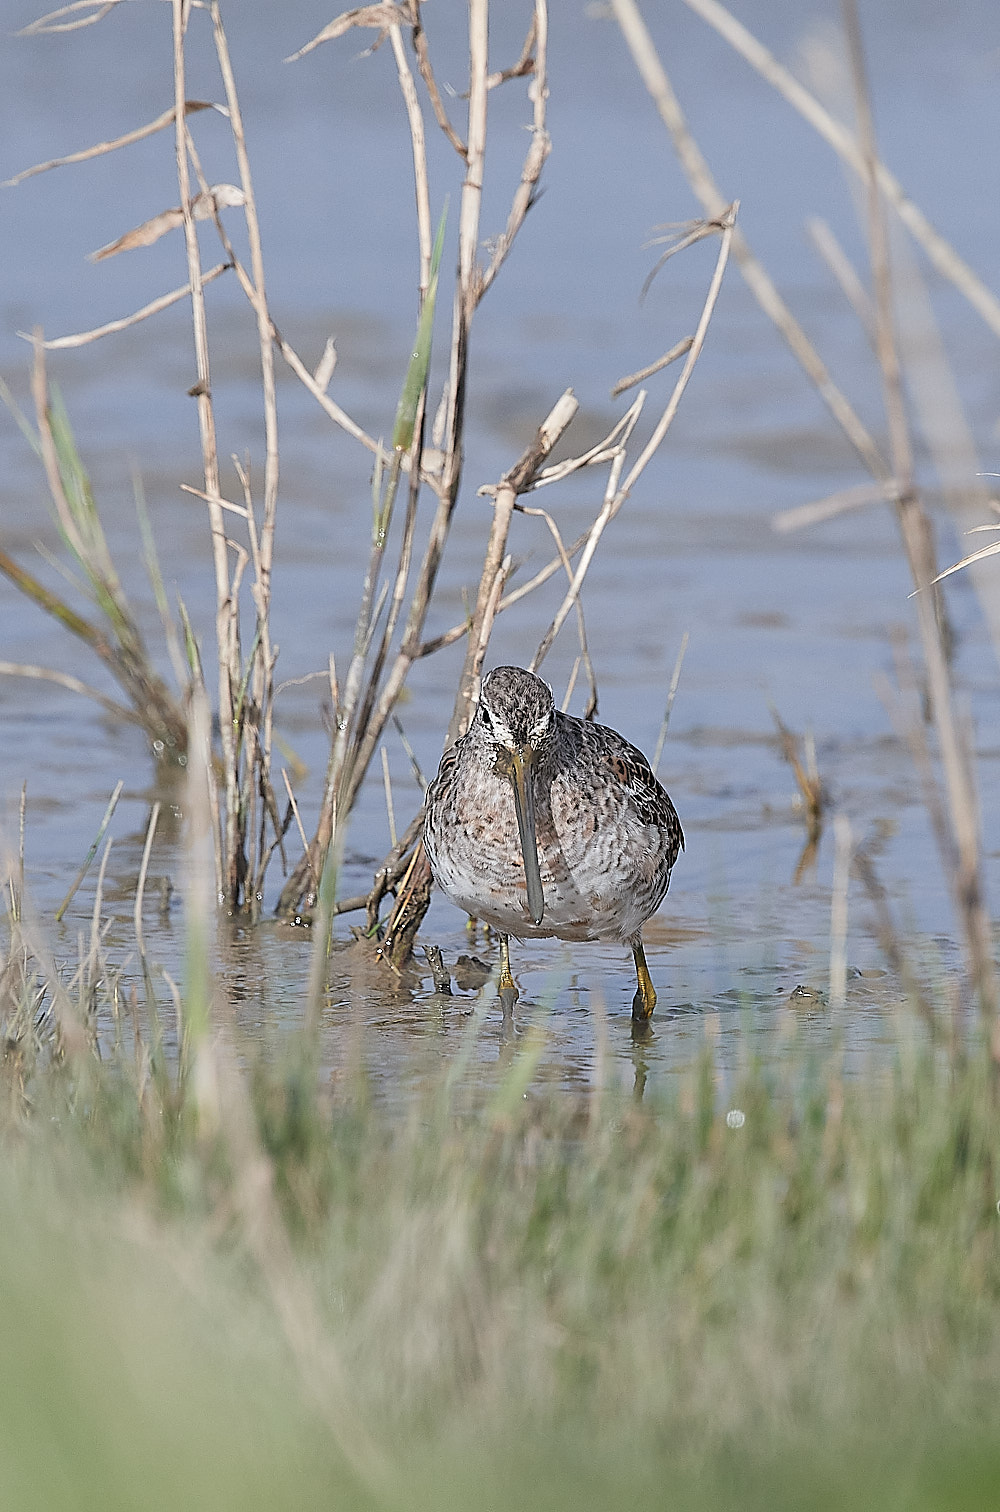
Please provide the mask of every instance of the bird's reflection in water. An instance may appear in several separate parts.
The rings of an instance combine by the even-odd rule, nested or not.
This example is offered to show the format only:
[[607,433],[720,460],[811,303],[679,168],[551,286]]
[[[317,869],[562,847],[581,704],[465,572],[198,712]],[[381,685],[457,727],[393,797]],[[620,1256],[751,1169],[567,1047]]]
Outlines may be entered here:
[[638,1026],[633,1025],[632,1046],[632,1058],[634,1069],[633,1098],[636,1103],[643,1101],[649,1069],[647,1050],[652,1039],[652,1032],[647,1024],[647,1034],[640,1038],[633,1030]]
[[[501,1067],[509,1068],[517,1057],[519,1039],[526,1032],[530,1035],[531,1025],[524,1030],[518,1030],[514,1010],[518,999],[516,994],[501,988],[498,993],[502,1011],[498,1034],[498,1060]],[[643,1101],[649,1072],[649,1050],[655,1038],[651,1024],[631,1022],[631,1058],[634,1070],[633,1098],[636,1103]],[[598,1014],[598,1038],[603,1032],[603,1014]],[[603,1072],[595,1068],[599,1081],[603,1080]],[[599,1048],[598,1061],[604,1057]]]

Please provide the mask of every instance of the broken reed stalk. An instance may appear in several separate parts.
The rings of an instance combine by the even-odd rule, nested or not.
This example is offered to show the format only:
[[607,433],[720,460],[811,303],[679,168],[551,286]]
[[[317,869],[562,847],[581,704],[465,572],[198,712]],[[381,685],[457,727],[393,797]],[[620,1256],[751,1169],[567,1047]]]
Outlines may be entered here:
[[777,730],[783,758],[792,768],[802,800],[806,823],[808,843],[814,849],[822,833],[823,814],[826,806],[826,793],[815,764],[815,753],[813,749],[803,761],[800,739],[784,722],[772,704],[770,712]]

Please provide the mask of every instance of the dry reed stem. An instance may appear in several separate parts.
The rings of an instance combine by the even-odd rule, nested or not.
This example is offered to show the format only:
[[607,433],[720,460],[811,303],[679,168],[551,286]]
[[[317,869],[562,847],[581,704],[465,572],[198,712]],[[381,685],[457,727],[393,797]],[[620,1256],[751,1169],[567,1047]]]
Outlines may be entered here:
[[433,234],[431,220],[429,179],[426,151],[426,136],[423,117],[414,80],[403,45],[400,26],[395,24],[389,27],[389,35],[397,70],[400,88],[407,113],[412,147],[415,195],[420,262],[419,287],[421,302],[426,295],[430,284]]
[[145,947],[142,913],[149,862],[157,825],[162,804],[157,800],[152,806],[145,839],[134,900],[133,922],[138,956],[150,1008],[155,1010],[155,997]]
[[[272,322],[271,329],[272,337],[286,363],[332,421],[354,439],[360,442],[370,453],[377,454],[380,442],[372,437],[326,393],[325,387],[318,382],[291,345]],[[241,282],[247,292],[253,287],[245,274]],[[241,270],[238,263],[234,266],[239,277]]]
[[851,868],[864,887],[874,910],[876,933],[883,953],[894,975],[899,979],[907,996],[915,1007],[926,1027],[932,1044],[940,1039],[937,1017],[932,1003],[912,970],[909,953],[903,946],[894,922],[887,892],[878,876],[871,856],[865,846],[859,846],[854,853]]
[[437,123],[451,144],[462,158],[466,158],[466,146],[453,127],[445,109],[431,64],[426,36],[420,13],[421,0],[410,0],[411,41],[417,61]]
[[109,835],[98,871],[91,921],[90,945],[85,970],[81,975],[87,1004],[93,1003],[95,992],[95,972],[100,959],[103,937],[111,927],[112,919],[108,920],[103,928],[100,921],[102,908],[105,877],[113,841]]
[[[247,230],[254,287],[252,302],[257,320],[260,357],[265,436],[264,513],[259,555],[255,561],[259,595],[257,606],[260,617],[265,658],[269,658],[269,616],[279,474],[278,431],[271,321],[267,304],[262,244],[241,110],[226,37],[217,0],[213,0],[211,14],[216,51],[224,84],[243,197],[243,209]],[[259,686],[259,696],[264,698],[263,682]]]
[[694,342],[694,337],[686,337],[677,342],[668,352],[651,364],[636,372],[617,381],[610,391],[611,399],[617,398],[629,389],[643,382],[688,353]]
[[[0,188],[13,187],[34,176],[58,167],[80,163],[141,141],[172,124],[175,118],[175,107],[171,106],[153,121],[111,140],[103,141],[86,149],[40,163],[21,171],[8,180],[0,182]],[[208,109],[224,110],[211,102],[192,100],[185,100],[185,115]]]
[[[302,822],[297,802],[287,770],[283,767],[281,771],[281,775],[286,789],[291,809],[293,814],[305,855],[309,855],[309,843]],[[314,878],[315,885],[318,891],[319,879]]]
[[877,345],[876,313],[869,293],[829,224],[822,217],[814,216],[806,220],[806,229],[815,249],[831,273],[855,314],[873,350]]
[[618,481],[625,462],[624,439],[613,463],[604,505],[590,533],[568,591],[532,659],[531,670],[536,670],[543,660],[577,598],[604,529],[620,510],[668,431],[706,339],[709,324],[719,295],[732,241],[737,207],[735,203],[726,208],[718,220],[721,236],[720,249],[692,344],[668,401],[649,439],[623,482]]
[[775,513],[771,518],[772,528],[779,532],[788,532],[821,523],[857,509],[865,508],[876,503],[894,503],[897,496],[896,486],[865,483],[840,490],[822,499]]
[[[734,232],[733,253],[743,277],[760,306],[776,326],[848,438],[878,482],[890,483],[890,473],[877,445],[845,395],[833,381],[822,359],[740,231]],[[710,219],[722,214],[726,201],[690,131],[677,97],[634,0],[611,0],[611,5],[640,74],[671,137],[680,166]]]
[[[73,31],[97,23],[125,0],[72,0],[72,2],[44,15],[20,30],[18,35],[23,36]],[[89,15],[85,15],[74,21],[62,23],[61,18],[72,15],[80,11],[96,13]]]
[[[216,586],[216,633],[218,653],[219,714],[225,794],[223,868],[215,878],[219,897],[235,904],[239,892],[237,759],[233,721],[235,690],[240,682],[240,670],[232,635],[233,606],[231,602],[227,546],[221,507],[215,502],[220,496],[218,456],[212,400],[207,321],[198,237],[191,205],[189,162],[189,136],[182,107],[186,97],[184,44],[188,10],[183,0],[172,0],[175,107],[175,150],[188,265],[197,379],[195,387],[206,494],[209,498],[210,529]],[[208,763],[209,783],[214,786],[214,772]]]
[[[135,325],[157,314],[191,295],[191,284],[185,285],[159,297],[131,314],[87,331],[44,340],[38,343],[44,350],[51,351],[77,348]],[[229,261],[217,265],[202,275],[203,287],[231,269]],[[24,339],[33,339],[25,333],[17,332]]]
[[[935,584],[954,574],[997,554],[1000,553],[1000,542],[995,542],[990,545],[976,550],[948,568],[938,573],[933,581]],[[980,530],[1000,530],[1000,526],[987,525],[976,527],[968,534]]]
[[[936,708],[943,708],[942,755],[963,860],[960,894],[967,900],[963,915],[972,972],[981,1001],[995,1002],[994,973],[987,949],[986,922],[979,885],[977,836],[970,820],[974,808],[968,803],[967,771],[955,741],[947,673],[937,623],[927,595],[920,595],[921,635],[930,651],[928,666]],[[825,366],[745,243],[739,237],[733,247],[744,276],[764,309],[778,325],[832,412],[880,485],[894,488],[900,500],[904,493],[856,413],[830,379]],[[634,0],[612,0],[613,9],[641,74],[670,133],[681,165],[709,213],[717,213],[720,196],[704,159],[687,128],[681,109]],[[898,505],[909,560],[927,569],[934,554],[918,516],[908,502]],[[908,440],[900,434],[898,404],[892,392],[886,394],[894,446],[894,460],[907,472]],[[869,163],[869,183],[884,183],[871,142],[867,154],[856,144],[853,150],[854,160]],[[883,336],[883,352],[890,371],[888,382],[892,385],[893,356]],[[919,586],[929,585],[933,573],[925,570],[915,580]],[[721,11],[711,0],[711,10]]]
[[483,660],[500,599],[497,587],[508,576],[503,570],[511,522],[519,493],[527,492],[538,471],[573,420],[579,406],[571,390],[567,390],[556,403],[539,427],[533,440],[515,464],[501,479],[496,489],[491,526],[475,606],[468,628],[468,644],[446,742],[449,747],[466,731],[471,708],[478,695]]
[[[345,748],[339,755],[335,741],[314,847],[316,860],[331,842],[330,815],[337,768],[348,768],[348,785],[343,795],[343,813],[348,812],[414,661],[423,653],[422,632],[457,501],[462,469],[465,395],[470,324],[487,282],[477,260],[487,132],[488,68],[488,0],[471,0],[469,11],[469,86],[466,167],[459,208],[458,269],[454,300],[447,397],[444,409],[443,454],[439,473],[429,478],[438,500],[397,651],[380,686],[378,679],[389,649],[387,636],[383,635],[374,675],[370,675],[349,757]],[[489,278],[495,275],[530,203],[532,187],[544,157],[544,82],[534,90],[535,113],[533,139],[512,204],[507,229],[494,251]],[[279,907],[286,912],[312,905],[301,864],[284,890]],[[401,589],[407,575],[413,535],[406,531],[392,603],[393,624],[402,607]],[[358,693],[349,671],[340,718],[351,720],[358,705]],[[488,593],[498,577],[495,561],[482,575]],[[422,161],[423,143],[413,142],[415,163]],[[411,489],[415,487],[419,471],[415,459],[411,468]],[[545,20],[543,0],[537,0],[536,10]],[[411,510],[415,510],[416,495],[411,491]]]
[[[685,4],[709,25],[781,94],[855,172],[864,183],[869,171],[861,147],[848,128],[834,118],[822,105],[718,0],[684,0]],[[995,333],[1000,336],[1000,302],[908,196],[883,163],[876,158],[875,171],[879,188],[915,240],[922,246],[933,266],[959,290]],[[617,12],[619,0],[611,0]]]
[[379,46],[391,27],[408,19],[404,7],[390,3],[376,3],[355,8],[344,12],[321,29],[308,43],[286,58],[284,62],[295,62],[327,42],[335,40],[354,28],[376,29],[380,35],[368,51],[373,51]]
[[[982,467],[922,272],[908,240],[897,232],[891,243],[895,267],[895,305],[898,322],[897,340],[906,377],[906,390],[947,505],[959,534],[974,528],[989,510],[989,492],[982,478]],[[995,654],[1000,660],[1000,581],[992,570],[982,570],[977,567],[970,575],[991,635]]]
[[652,764],[653,774],[657,775],[668,731],[672,710],[680,680],[681,672],[689,641],[689,631],[685,630],[683,634],[670,681],[664,714],[656,744]]
[[54,914],[55,922],[60,922],[75,894],[84,879],[110,823],[124,787],[124,780],[119,780],[112,793],[95,837],[82,864],[73,880],[69,889]]
[[835,850],[831,898],[829,989],[829,1008],[834,1011],[844,1008],[846,1000],[848,925],[848,896],[853,840],[850,822],[845,814],[837,814],[833,820]]
[[[565,712],[568,708],[581,663],[586,674],[590,690],[583,718],[592,718],[597,711],[598,695],[596,677],[589,651],[582,602],[578,594],[575,604],[577,616],[580,653],[574,664],[569,684],[561,704]],[[574,571],[557,525],[551,514],[543,508],[523,505],[517,505],[518,512],[543,519],[553,538],[568,581],[572,586]]]
[[142,724],[141,716],[133,709],[121,704],[75,676],[57,670],[34,665],[0,661],[0,676],[15,676],[50,682],[73,692],[81,694],[97,703],[115,718],[128,723]]
[[826,794],[821,780],[815,766],[815,751],[813,746],[804,763],[800,754],[800,739],[786,725],[772,704],[770,711],[778,733],[782,754],[785,760],[792,768],[802,800],[806,821],[808,845],[814,849],[821,835],[823,814],[826,804]]
[[[584,453],[543,468],[527,482],[524,492],[529,493],[559,481],[582,468],[613,462],[634,426],[645,402],[644,392],[614,426],[608,436]],[[547,582],[564,565],[558,552],[542,569],[526,582],[502,597],[497,607],[497,613],[503,612]],[[469,633],[469,622],[467,618],[438,636],[422,643],[417,655],[426,657],[464,637]],[[566,555],[572,561],[585,546],[594,527],[590,526],[566,550]],[[484,485],[477,491],[480,495],[496,498],[497,485]]]
[[732,242],[739,203],[735,201],[714,219],[715,228],[721,232],[720,248],[708,291],[690,349],[666,407],[645,447],[627,475],[621,491],[624,496],[628,495],[662,442],[671,424],[704,345],[711,319],[719,296]]
[[877,348],[895,477],[900,492],[896,510],[915,588],[919,589],[915,602],[949,805],[951,824],[958,852],[958,866],[953,872],[953,886],[966,941],[967,964],[972,984],[984,1015],[996,1019],[998,1003],[990,926],[986,911],[981,870],[978,816],[968,759],[954,717],[949,670],[931,585],[937,571],[931,526],[921,506],[915,483],[913,455],[894,328],[892,275],[890,270],[888,234],[877,170],[877,153],[856,0],[841,0],[855,89],[860,148],[868,189],[868,229],[875,300]]
[[542,169],[551,149],[551,143],[546,124],[548,90],[546,69],[548,24],[546,0],[535,0],[533,26],[520,61],[514,70],[487,80],[487,89],[507,78],[520,76],[527,66],[533,41],[535,54],[531,62],[532,80],[528,94],[534,106],[531,141],[523,163],[520,180],[514,195],[505,229],[494,242],[490,263],[481,276],[478,296],[479,300],[492,283],[509,252],[518,232],[535,200]]
[[510,80],[521,77],[532,72],[536,64],[535,51],[539,26],[537,8],[529,25],[519,58],[515,64],[498,72],[490,74],[487,79],[487,88],[491,90]]
[[[899,636],[893,638],[898,689],[894,689],[885,674],[876,675],[873,682],[898,739],[907,746],[921,790],[921,801],[929,817],[945,875],[957,910],[959,903],[953,884],[957,872],[958,854],[936,777],[922,712],[922,695],[916,674]],[[904,704],[900,689],[908,695],[909,703]]]
[[658,274],[669,260],[692,245],[713,234],[719,227],[712,221],[701,219],[682,223],[681,228],[666,226],[667,235],[654,238],[644,245],[653,246],[668,243],[667,247],[646,277],[640,290],[639,303],[643,303]]
[[383,743],[380,748],[381,754],[384,794],[385,798],[388,828],[391,847],[395,848],[398,842],[396,830],[395,813],[387,748]]

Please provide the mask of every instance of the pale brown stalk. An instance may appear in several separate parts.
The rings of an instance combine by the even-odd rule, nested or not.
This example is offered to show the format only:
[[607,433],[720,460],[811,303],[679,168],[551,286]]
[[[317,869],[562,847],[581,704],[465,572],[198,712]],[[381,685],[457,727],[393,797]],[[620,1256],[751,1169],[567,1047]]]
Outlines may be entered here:
[[[80,163],[141,141],[172,124],[175,119],[175,107],[171,106],[152,121],[114,139],[104,141],[82,150],[37,164],[22,171],[0,184],[0,188],[13,187],[34,176],[58,167]],[[185,114],[191,114],[202,110],[220,108],[210,102],[187,100],[185,104]]]
[[[739,229],[733,235],[733,255],[752,294],[781,333],[847,437],[879,482],[889,483],[891,475],[875,441],[841,390],[833,381],[820,356],[762,265],[753,253]],[[727,203],[687,125],[681,106],[634,0],[611,0],[611,5],[640,74],[671,137],[681,167],[709,218],[716,219],[724,212]]]
[[[159,313],[189,296],[191,292],[191,284],[185,285],[152,301],[129,316],[112,321],[88,331],[40,341],[39,345],[48,351],[74,349],[109,335],[115,334]],[[217,265],[203,274],[202,285],[207,285],[231,268],[229,261]]]
[[420,262],[419,288],[421,301],[429,288],[433,236],[431,220],[430,193],[426,151],[426,134],[415,83],[404,48],[399,24],[389,27],[389,35],[397,70],[400,87],[407,113],[411,138],[414,170],[414,182]]
[[661,444],[671,424],[704,344],[709,324],[719,295],[731,245],[737,208],[734,203],[725,210],[718,221],[722,229],[720,249],[691,348],[668,401],[649,439],[624,480],[618,481],[625,462],[624,438],[619,453],[613,462],[604,504],[587,541],[568,591],[532,661],[531,670],[538,669],[577,598],[604,529],[620,511],[649,462]]
[[877,348],[895,477],[899,491],[897,510],[902,538],[916,590],[915,604],[958,861],[953,874],[953,886],[964,934],[970,979],[983,1012],[994,1021],[998,1004],[991,934],[982,884],[978,817],[969,762],[956,724],[947,660],[932,586],[937,570],[931,527],[916,490],[912,447],[895,336],[888,234],[877,170],[877,153],[856,0],[841,0],[855,88],[860,150],[865,164],[868,193],[868,229],[875,299]]
[[[235,905],[238,900],[241,880],[241,859],[239,855],[237,754],[233,721],[235,693],[240,681],[238,653],[233,634],[233,605],[231,600],[227,544],[221,507],[218,456],[211,390],[208,333],[203,280],[197,230],[191,207],[188,133],[183,107],[186,96],[184,43],[188,11],[183,0],[172,0],[176,159],[190,285],[197,380],[195,386],[216,585],[216,628],[218,657],[219,717],[225,797],[223,860],[224,871],[215,878],[220,897]],[[209,782],[214,785],[214,772],[208,763]]]

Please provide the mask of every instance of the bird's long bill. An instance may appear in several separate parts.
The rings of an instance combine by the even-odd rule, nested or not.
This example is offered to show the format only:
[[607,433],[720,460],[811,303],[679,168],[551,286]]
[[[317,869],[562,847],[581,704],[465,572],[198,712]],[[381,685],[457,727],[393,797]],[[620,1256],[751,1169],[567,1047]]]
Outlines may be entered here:
[[526,880],[528,910],[535,925],[541,923],[544,911],[544,897],[538,858],[532,766],[535,758],[533,749],[527,745],[511,754],[510,763],[510,778],[513,786],[515,807]]

